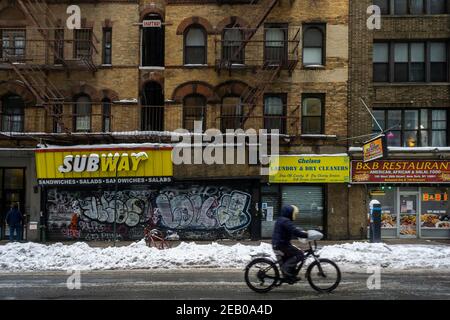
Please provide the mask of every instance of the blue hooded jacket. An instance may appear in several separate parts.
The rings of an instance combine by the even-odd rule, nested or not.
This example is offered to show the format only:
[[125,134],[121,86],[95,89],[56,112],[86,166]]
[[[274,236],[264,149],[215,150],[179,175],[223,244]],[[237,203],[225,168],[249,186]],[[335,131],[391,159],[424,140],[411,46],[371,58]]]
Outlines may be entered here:
[[294,237],[307,238],[308,234],[295,226],[292,221],[294,208],[291,206],[285,206],[281,209],[281,213],[275,224],[272,239],[272,246],[275,248],[281,246],[287,246],[291,245],[291,239]]
[[8,212],[6,216],[6,221],[9,226],[13,227],[20,226],[22,222],[22,215],[19,210],[20,209],[15,208],[11,208]]

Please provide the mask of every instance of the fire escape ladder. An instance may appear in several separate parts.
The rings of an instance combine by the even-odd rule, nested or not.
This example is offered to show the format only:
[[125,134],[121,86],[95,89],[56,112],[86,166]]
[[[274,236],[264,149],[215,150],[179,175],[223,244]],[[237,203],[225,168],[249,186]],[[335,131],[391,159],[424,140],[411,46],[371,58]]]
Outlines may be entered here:
[[[258,101],[263,95],[269,85],[273,83],[273,82],[280,74],[282,68],[282,63],[275,66],[268,66],[264,69],[259,71],[254,78],[261,79],[253,88],[249,88],[245,91],[241,97],[241,100],[244,105],[246,104],[249,105],[249,110],[245,116],[243,117],[241,125],[242,125],[242,128],[248,119],[252,114],[258,103]],[[271,74],[269,79],[264,79],[264,70],[270,70]]]
[[[220,62],[218,68],[219,72],[224,67],[231,69],[232,61],[234,61],[245,48],[247,44],[253,37],[257,31],[261,26],[264,22],[267,17],[275,6],[280,0],[268,0],[269,3],[266,5],[263,13],[260,17],[259,15],[256,20],[250,23],[251,29],[246,29],[244,33],[244,37],[239,46],[236,50],[233,50],[231,58],[227,62],[220,58]],[[233,28],[239,27],[236,21],[232,27]],[[257,3],[257,0],[253,0],[250,4],[252,5]],[[265,6],[262,3],[261,6]]]
[[49,81],[45,72],[37,65],[18,63],[8,61],[18,76],[25,85],[33,94],[36,98],[37,104],[44,107],[48,114],[50,114],[62,129],[66,132],[71,132],[64,124],[60,116],[54,112],[54,107],[58,105],[63,105],[64,97],[62,93]]
[[[23,10],[33,22],[39,33],[40,33],[51,52],[60,62],[67,70],[67,62],[60,56],[59,52],[50,38],[49,31],[57,29],[57,24],[56,19],[49,8],[45,0],[40,1],[38,0],[17,0]],[[41,17],[45,17],[45,19],[39,18]]]

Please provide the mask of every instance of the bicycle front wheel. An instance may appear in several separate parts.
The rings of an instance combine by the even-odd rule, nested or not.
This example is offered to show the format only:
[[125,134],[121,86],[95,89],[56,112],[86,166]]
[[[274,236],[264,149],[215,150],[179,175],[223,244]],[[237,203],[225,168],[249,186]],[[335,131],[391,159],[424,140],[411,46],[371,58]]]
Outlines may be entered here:
[[279,271],[275,263],[269,259],[263,258],[257,258],[248,264],[245,270],[245,281],[249,288],[258,293],[265,293],[270,291],[276,286],[279,279]]
[[306,277],[311,287],[317,291],[321,293],[329,293],[337,288],[341,280],[341,273],[339,268],[333,261],[326,259],[320,259],[310,264],[306,272]]

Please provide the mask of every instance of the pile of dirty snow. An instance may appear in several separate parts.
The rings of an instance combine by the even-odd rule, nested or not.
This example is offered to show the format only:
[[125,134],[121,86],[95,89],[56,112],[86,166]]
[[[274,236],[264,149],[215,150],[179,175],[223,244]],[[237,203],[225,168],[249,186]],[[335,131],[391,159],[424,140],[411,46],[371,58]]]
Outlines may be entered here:
[[[199,267],[212,268],[242,268],[257,255],[262,255],[274,257],[270,244],[264,243],[258,246],[238,244],[231,246],[214,243],[206,245],[191,243],[182,243],[174,248],[163,250],[148,247],[143,240],[127,246],[102,248],[90,247],[87,243],[81,242],[69,245],[59,243],[48,245],[33,243],[9,243],[0,247],[0,271],[33,271],[66,270],[72,269],[83,270],[134,269],[144,269],[195,268]],[[326,246],[320,249],[320,256],[335,261],[344,270],[362,270],[372,267],[379,266],[387,270],[422,269],[439,269],[444,270],[450,268],[450,246],[430,245],[398,245],[372,244],[360,242]]]
[[336,262],[344,269],[365,269],[378,266],[385,269],[399,270],[414,269],[441,269],[444,271],[450,267],[450,246],[440,245],[389,245],[378,243],[355,242],[346,244],[326,246],[321,249],[319,253],[322,258],[327,258]]
[[51,245],[45,245],[34,243],[9,243],[0,247],[0,270],[7,271],[69,270],[67,269],[86,270],[125,269],[178,268],[208,267],[215,268],[242,268],[256,255],[272,254],[271,246],[263,243],[259,246],[247,246],[240,244],[229,246],[216,244],[200,245],[193,243],[182,243],[174,248],[163,250],[148,247],[144,240],[126,246],[101,248],[91,247],[86,243],[81,242],[70,245],[59,243]]

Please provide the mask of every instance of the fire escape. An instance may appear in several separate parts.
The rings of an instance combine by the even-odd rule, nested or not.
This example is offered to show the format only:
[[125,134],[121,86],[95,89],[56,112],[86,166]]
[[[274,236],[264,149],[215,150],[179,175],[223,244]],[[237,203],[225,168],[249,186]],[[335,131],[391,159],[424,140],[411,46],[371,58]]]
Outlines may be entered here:
[[[17,0],[17,3],[28,19],[33,23],[33,27],[8,29],[1,29],[3,45],[1,55],[1,62],[10,65],[20,80],[36,98],[37,105],[45,108],[47,115],[50,115],[62,131],[70,134],[70,130],[65,124],[62,118],[62,107],[65,101],[65,97],[51,81],[49,75],[50,69],[62,69],[68,73],[72,70],[84,70],[93,72],[97,70],[92,58],[97,51],[93,42],[95,38],[91,29],[82,29],[74,30],[74,38],[70,40],[64,37],[64,27],[59,25],[57,20],[48,6],[45,0]],[[73,58],[66,58],[65,44],[71,45],[73,49]],[[13,37],[14,33],[20,35],[19,39]],[[32,37],[28,37],[27,33],[31,33]]]
[[[286,70],[290,76],[298,64],[299,56],[300,32],[300,27],[291,28],[284,26],[273,26],[283,32],[284,36],[284,41],[272,41],[273,44],[282,43],[282,53],[274,54],[267,50],[266,44],[271,42],[266,40],[266,29],[264,25],[265,20],[280,0],[250,0],[249,4],[256,5],[260,8],[259,13],[256,17],[250,24],[251,28],[243,28],[236,23],[224,29],[233,32],[240,31],[240,36],[236,39],[236,35],[228,39],[224,39],[216,40],[216,71],[220,74],[224,69],[230,73],[234,70],[248,69],[249,67],[253,72],[253,76],[256,81],[253,87],[248,87],[241,96],[241,104],[248,106],[247,111],[243,116],[241,122],[242,129],[245,123],[252,115],[259,101],[263,96],[266,90],[280,75],[283,70]],[[222,2],[231,2],[223,0]]]

